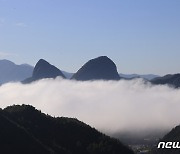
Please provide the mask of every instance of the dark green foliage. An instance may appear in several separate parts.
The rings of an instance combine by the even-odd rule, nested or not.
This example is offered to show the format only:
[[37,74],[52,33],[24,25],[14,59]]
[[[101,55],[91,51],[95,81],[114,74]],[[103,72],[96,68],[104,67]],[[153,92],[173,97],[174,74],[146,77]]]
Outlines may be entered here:
[[119,80],[120,78],[118,73],[117,70],[116,66],[112,60],[105,56],[101,56],[101,57],[96,58],[89,61],[80,68],[72,77],[72,79],[85,81],[88,80]]
[[22,153],[31,154],[37,154],[41,153],[48,154],[49,152],[46,148],[41,142],[36,139],[28,132],[22,127],[16,123],[15,123],[1,112],[0,113],[0,153],[4,154],[17,153],[24,154]]
[[45,153],[54,154],[121,154],[129,154],[133,153],[130,149],[121,144],[118,140],[111,138],[99,132],[95,129],[73,118],[68,118],[62,117],[54,118],[50,116],[44,114],[37,110],[33,107],[28,105],[15,105],[6,108],[0,111],[0,126],[1,130],[0,135],[0,149],[3,149],[3,154],[5,153],[30,154],[28,153],[39,154],[47,154]]

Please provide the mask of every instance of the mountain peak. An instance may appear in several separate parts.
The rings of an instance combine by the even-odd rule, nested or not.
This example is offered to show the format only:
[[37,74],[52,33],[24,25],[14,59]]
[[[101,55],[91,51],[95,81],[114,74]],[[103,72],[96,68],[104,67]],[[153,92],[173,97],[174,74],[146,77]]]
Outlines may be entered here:
[[102,59],[107,60],[111,60],[109,57],[105,56],[100,56],[96,58],[93,59]]
[[40,59],[35,66],[35,67],[33,71],[32,77],[27,79],[22,82],[25,83],[29,83],[33,81],[39,80],[45,78],[56,78],[58,76],[62,76],[60,77],[65,78],[64,74],[56,67],[55,66],[50,64],[50,63],[43,59]]
[[56,67],[53,65],[52,65],[45,60],[44,59],[40,59],[35,66],[33,73],[33,77],[36,79],[49,78],[54,78],[58,76],[63,76],[61,77],[65,78],[61,71]]
[[37,65],[42,64],[48,64],[49,66],[49,62],[45,61],[47,60],[41,59],[37,62],[36,66]]
[[6,65],[17,65],[15,63],[11,61],[6,59],[2,59],[1,61],[0,59],[0,63]]
[[23,105],[18,105],[8,106],[5,108],[3,109],[11,113],[22,112],[32,111],[35,112],[36,111],[35,107],[34,107],[30,105],[29,105],[21,104]]
[[90,60],[85,64],[73,75],[72,79],[81,80],[85,81],[86,80],[117,80],[121,77],[119,77],[115,63],[109,58],[106,56],[101,56]]

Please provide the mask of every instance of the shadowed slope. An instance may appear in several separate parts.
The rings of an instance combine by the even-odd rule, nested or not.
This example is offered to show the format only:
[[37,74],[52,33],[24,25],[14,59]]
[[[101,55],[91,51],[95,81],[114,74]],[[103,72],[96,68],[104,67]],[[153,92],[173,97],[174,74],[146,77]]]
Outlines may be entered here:
[[37,63],[33,71],[32,77],[27,79],[22,82],[25,83],[29,83],[33,81],[39,80],[45,78],[56,78],[58,76],[62,76],[60,77],[65,78],[64,74],[56,67],[52,65],[46,61],[42,59],[40,59]]
[[[161,139],[160,141],[169,142],[180,142],[180,126],[177,126],[174,128]],[[166,149],[164,148],[156,149],[158,148],[156,148],[152,150],[152,154],[179,154],[180,152],[180,145],[179,143],[179,148],[176,149],[175,147],[175,149],[171,148],[168,149],[167,147]]]
[[[11,153],[18,153],[18,154],[31,152],[32,153],[37,153],[36,150],[39,150],[38,154],[54,153],[55,154],[113,154],[111,153],[118,154],[132,154],[133,152],[125,146],[121,144],[118,140],[111,138],[101,133],[87,125],[77,120],[77,119],[61,117],[62,118],[55,118],[46,115],[37,110],[33,107],[28,105],[23,105],[21,106],[17,105],[15,106],[11,106],[6,108],[0,112],[0,121],[4,126],[4,131],[2,135],[1,133],[1,144],[4,141],[10,140],[8,150],[14,151]],[[22,151],[16,148],[17,146],[24,148],[27,152]],[[9,136],[8,133],[5,134],[4,132],[9,132]],[[18,140],[18,142],[15,141]]]
[[168,75],[161,77],[156,78],[152,80],[151,79],[151,83],[155,84],[159,84],[162,85],[167,84],[176,88],[180,87],[180,74],[176,74],[172,75]]
[[89,61],[80,68],[72,77],[72,79],[85,81],[86,80],[116,80],[120,79],[119,74],[118,74],[116,66],[113,61],[106,56],[102,56],[97,58],[96,58]]

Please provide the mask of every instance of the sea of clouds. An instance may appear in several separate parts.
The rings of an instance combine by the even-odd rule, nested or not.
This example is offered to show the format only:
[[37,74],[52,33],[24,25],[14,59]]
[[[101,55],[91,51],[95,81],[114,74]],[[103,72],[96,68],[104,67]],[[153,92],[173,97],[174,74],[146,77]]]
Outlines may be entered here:
[[54,116],[63,116],[76,118],[100,130],[111,133],[120,132],[126,130],[130,130],[163,129],[169,129],[180,124],[180,89],[176,89],[163,85],[153,85],[146,83],[141,79],[137,79],[128,81],[124,80],[116,81],[79,81],[67,80],[59,78],[55,79],[44,79],[30,84],[12,83],[8,83],[0,86],[0,107],[4,108],[10,105],[17,104],[29,104],[34,106],[39,110],[47,114]]

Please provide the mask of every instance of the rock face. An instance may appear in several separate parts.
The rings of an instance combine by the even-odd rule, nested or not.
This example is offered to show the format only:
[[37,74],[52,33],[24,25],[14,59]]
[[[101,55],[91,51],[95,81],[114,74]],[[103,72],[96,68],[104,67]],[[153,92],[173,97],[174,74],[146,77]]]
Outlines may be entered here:
[[56,67],[52,65],[46,61],[42,59],[40,59],[37,63],[33,71],[32,77],[29,78],[23,81],[23,83],[29,83],[33,81],[39,80],[45,78],[56,78],[58,76],[62,76],[60,77],[65,78],[64,74]]
[[176,88],[180,87],[180,74],[176,74],[172,75],[168,75],[161,77],[156,78],[150,81],[152,82],[150,83],[163,85],[166,84],[172,86]]
[[65,77],[61,71],[56,67],[52,65],[46,61],[42,59],[40,59],[37,63],[33,71],[33,78],[37,79],[48,78],[54,78],[58,76],[60,76],[64,78],[65,78]]
[[12,82],[21,81],[31,76],[32,76],[33,68],[33,67],[27,64],[16,65],[16,64],[8,60],[7,60],[3,59],[5,60],[0,60],[0,84],[6,83],[8,82]]
[[101,57],[96,58],[89,61],[78,70],[77,73],[74,74],[71,79],[79,80],[83,81],[90,80],[119,80],[120,78],[115,64],[112,60],[105,56],[101,56]]
[[33,106],[25,105],[13,105],[15,106],[10,106],[4,109],[0,109],[0,148],[1,146],[0,153],[5,154],[60,154],[122,154],[133,154],[132,150],[125,146],[118,140],[109,137],[99,132],[95,129],[84,123],[76,119],[70,118],[60,117],[54,118],[48,115],[46,115],[37,110]]

